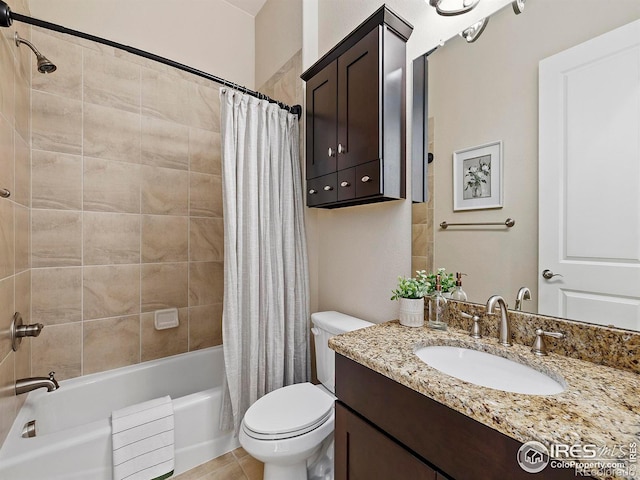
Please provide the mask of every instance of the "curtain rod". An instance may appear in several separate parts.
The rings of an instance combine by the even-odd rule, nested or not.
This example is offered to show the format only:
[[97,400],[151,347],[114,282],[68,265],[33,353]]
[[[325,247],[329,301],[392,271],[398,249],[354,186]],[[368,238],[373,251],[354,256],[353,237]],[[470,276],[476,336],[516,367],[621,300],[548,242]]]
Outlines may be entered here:
[[180,63],[140,49],[122,44],[100,37],[64,27],[60,25],[41,20],[28,16],[12,12],[9,6],[4,1],[0,0],[0,27],[11,27],[13,20],[81,38],[123,50],[135,55],[143,57],[178,69],[201,77],[215,82],[221,85],[240,91],[249,95],[275,103],[282,108],[287,110],[300,118],[302,113],[302,107],[299,105],[290,106],[269,97],[259,92],[254,91],[235,83]]

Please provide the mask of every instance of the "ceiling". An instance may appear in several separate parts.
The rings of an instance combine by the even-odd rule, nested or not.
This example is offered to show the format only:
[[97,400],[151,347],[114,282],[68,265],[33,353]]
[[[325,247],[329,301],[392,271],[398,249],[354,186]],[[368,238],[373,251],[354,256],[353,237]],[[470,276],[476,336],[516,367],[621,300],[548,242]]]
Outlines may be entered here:
[[262,7],[266,2],[266,0],[225,0],[229,3],[244,11],[254,17],[255,17]]

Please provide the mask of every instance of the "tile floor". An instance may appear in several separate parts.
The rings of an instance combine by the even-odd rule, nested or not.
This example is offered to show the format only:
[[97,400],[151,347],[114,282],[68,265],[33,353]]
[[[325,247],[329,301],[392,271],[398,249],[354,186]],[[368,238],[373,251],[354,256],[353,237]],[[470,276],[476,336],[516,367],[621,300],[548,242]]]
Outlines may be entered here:
[[241,447],[177,476],[171,478],[175,480],[262,480],[263,476],[263,464],[249,455],[245,450]]

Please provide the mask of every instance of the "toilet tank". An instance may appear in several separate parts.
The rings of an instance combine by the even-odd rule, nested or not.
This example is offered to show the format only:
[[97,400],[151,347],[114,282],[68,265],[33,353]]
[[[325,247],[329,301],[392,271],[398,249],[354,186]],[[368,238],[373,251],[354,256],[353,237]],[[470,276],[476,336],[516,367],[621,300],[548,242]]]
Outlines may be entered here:
[[313,325],[312,332],[314,336],[315,344],[315,351],[317,374],[318,379],[330,392],[335,393],[335,352],[329,348],[328,343],[329,338],[335,335],[352,331],[367,327],[374,324],[336,311],[325,311],[311,314],[311,318]]

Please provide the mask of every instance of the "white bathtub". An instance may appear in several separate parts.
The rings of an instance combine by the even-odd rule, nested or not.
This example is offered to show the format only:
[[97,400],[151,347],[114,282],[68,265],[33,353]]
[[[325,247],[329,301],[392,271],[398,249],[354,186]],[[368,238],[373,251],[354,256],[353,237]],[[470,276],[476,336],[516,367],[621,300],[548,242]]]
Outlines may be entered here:
[[[236,448],[238,444],[231,431],[219,432],[218,425],[223,376],[223,350],[220,346],[109,371],[61,381],[59,390],[52,392],[41,389],[30,393],[0,451],[0,480],[112,480],[111,411],[124,407],[169,394],[173,400],[175,419],[175,474],[181,473]],[[36,419],[36,437],[21,438],[24,423]]]

